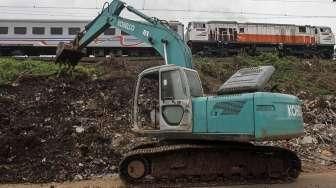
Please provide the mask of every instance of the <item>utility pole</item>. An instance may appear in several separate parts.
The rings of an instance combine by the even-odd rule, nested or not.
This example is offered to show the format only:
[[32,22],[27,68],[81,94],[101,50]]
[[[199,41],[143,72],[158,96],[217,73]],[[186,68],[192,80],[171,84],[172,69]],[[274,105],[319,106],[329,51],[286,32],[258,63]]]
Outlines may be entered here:
[[143,5],[142,10],[146,10],[145,9],[146,0],[143,0]]

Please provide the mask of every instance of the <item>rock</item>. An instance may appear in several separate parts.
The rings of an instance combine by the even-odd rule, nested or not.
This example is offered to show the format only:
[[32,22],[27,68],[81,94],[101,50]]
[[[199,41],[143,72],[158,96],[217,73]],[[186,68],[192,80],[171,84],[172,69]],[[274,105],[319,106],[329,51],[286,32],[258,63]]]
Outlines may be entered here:
[[73,127],[75,127],[75,131],[78,133],[82,133],[86,130],[82,127],[76,126]]
[[313,144],[315,139],[313,137],[309,136],[305,136],[301,141],[301,144]]
[[331,152],[327,150],[323,150],[322,149],[321,154],[327,157],[332,157],[334,154]]
[[114,165],[113,165],[109,168],[113,171],[114,171],[118,168]]
[[83,176],[79,174],[77,174],[76,176],[75,174],[74,180],[77,181],[83,180]]

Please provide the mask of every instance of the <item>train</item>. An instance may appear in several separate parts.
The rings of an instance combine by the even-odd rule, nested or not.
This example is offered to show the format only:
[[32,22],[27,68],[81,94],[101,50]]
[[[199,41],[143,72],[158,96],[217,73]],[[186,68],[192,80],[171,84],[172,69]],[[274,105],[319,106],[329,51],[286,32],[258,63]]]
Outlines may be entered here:
[[[261,52],[275,52],[285,56],[290,55],[302,57],[312,57],[317,56],[323,58],[333,58],[334,54],[335,38],[330,27],[302,25],[259,23],[241,23],[233,21],[215,21],[201,22],[197,21],[189,22],[185,29],[183,22],[175,21],[170,21],[166,23],[181,36],[190,47],[194,55],[209,56],[230,56],[240,54],[257,54]],[[57,44],[60,42],[70,42],[75,36],[79,32],[84,29],[89,22],[88,20],[27,20],[20,19],[16,20],[0,20],[0,56],[30,56],[55,55]],[[89,44],[85,50],[86,56],[102,57],[108,55],[119,56],[123,55],[134,56],[151,56],[156,55],[155,50],[149,45],[144,43],[138,39],[116,28],[109,28],[95,40]]]
[[207,22],[190,22],[188,25],[185,39],[192,50],[194,54],[214,56],[229,56],[235,54],[255,54],[261,52],[275,52],[285,56],[289,55],[303,57],[310,57],[317,56],[323,58],[333,58],[334,54],[335,38],[330,27],[320,26],[282,24],[260,23],[241,23],[233,21],[209,21]]
[[[30,56],[55,55],[57,46],[59,42],[69,42],[74,39],[75,35],[82,31],[89,22],[88,20],[24,20],[0,20],[0,56]],[[118,29],[111,27],[106,30],[92,42],[87,46],[85,53],[89,56],[101,57],[108,55],[113,55],[148,56],[155,55],[155,50],[151,48],[151,46],[132,36]],[[170,21],[166,23],[184,39],[184,26],[181,22],[175,21]]]

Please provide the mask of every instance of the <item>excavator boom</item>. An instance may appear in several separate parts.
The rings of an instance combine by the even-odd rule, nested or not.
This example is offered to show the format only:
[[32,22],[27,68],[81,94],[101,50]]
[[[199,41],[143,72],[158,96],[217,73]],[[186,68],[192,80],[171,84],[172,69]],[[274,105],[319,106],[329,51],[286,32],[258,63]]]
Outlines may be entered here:
[[[90,23],[86,26],[84,31],[80,32],[70,44],[65,44],[63,43],[59,44],[56,56],[56,62],[61,63],[69,63],[73,65],[77,64],[82,56],[81,50],[111,26],[119,29],[131,35],[136,37],[146,43],[151,45],[165,60],[166,64],[172,64],[183,67],[192,68],[192,57],[190,49],[178,34],[170,29],[167,23],[156,18],[152,18],[147,16],[133,8],[118,0],[114,0]],[[119,16],[120,14],[125,8],[130,12],[131,12],[143,19],[143,22],[130,20]]]

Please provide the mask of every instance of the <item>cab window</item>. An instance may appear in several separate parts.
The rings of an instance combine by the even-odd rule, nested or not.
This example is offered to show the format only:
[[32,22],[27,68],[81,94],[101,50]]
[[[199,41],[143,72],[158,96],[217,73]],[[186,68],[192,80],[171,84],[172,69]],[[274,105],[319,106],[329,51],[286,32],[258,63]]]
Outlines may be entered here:
[[199,77],[196,71],[185,70],[185,72],[187,76],[188,81],[190,89],[190,95],[193,97],[199,97],[203,96],[203,92]]
[[179,70],[172,70],[174,71],[170,71],[162,72],[161,77],[161,88],[162,100],[173,100],[186,99],[187,97],[185,91],[185,87],[183,84],[181,75]]

